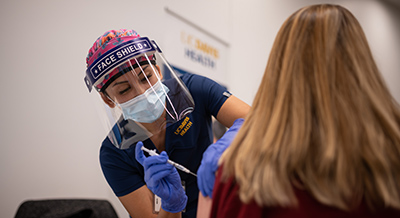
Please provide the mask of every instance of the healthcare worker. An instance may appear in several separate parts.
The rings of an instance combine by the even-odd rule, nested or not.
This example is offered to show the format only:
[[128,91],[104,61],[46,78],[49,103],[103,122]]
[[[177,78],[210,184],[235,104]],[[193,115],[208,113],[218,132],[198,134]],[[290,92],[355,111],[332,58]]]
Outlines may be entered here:
[[[195,174],[201,163],[204,152],[213,141],[211,126],[213,117],[230,129],[232,137],[240,127],[250,107],[245,103],[234,96],[221,85],[205,77],[189,73],[177,75],[165,59],[156,42],[146,37],[142,37],[133,30],[122,29],[108,31],[98,38],[90,49],[86,60],[87,68],[85,81],[90,93],[93,88],[98,92],[92,92],[92,96],[98,100],[107,135],[100,148],[100,162],[103,173],[109,185],[129,213],[131,217],[195,217],[199,190]],[[208,174],[225,148],[209,154],[202,164]],[[186,173],[176,169],[166,161],[171,160],[190,170],[192,174]],[[142,147],[152,150],[161,155],[149,157],[147,152],[143,152]],[[205,182],[214,180],[213,175],[202,177]]]

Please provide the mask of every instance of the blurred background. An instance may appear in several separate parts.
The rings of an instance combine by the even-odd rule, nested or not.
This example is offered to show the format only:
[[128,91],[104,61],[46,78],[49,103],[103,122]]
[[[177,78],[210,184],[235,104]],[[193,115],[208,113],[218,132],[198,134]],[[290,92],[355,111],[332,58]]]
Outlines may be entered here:
[[124,28],[135,29],[141,35],[155,39],[172,65],[178,69],[210,77],[228,87],[231,92],[251,105],[264,71],[272,44],[281,25],[287,17],[302,6],[319,3],[330,3],[339,4],[347,8],[357,17],[364,29],[376,61],[395,99],[400,102],[400,1],[396,0],[250,0],[155,0],[151,1],[123,0],[106,1],[102,0],[2,0],[0,10],[1,35],[0,66],[0,97],[1,101],[0,124],[0,217],[13,217],[22,201],[44,199],[93,198],[110,200],[120,217],[129,217],[103,178],[98,159],[99,147],[106,134],[83,81],[86,68],[85,58],[88,50],[96,39],[107,30]]

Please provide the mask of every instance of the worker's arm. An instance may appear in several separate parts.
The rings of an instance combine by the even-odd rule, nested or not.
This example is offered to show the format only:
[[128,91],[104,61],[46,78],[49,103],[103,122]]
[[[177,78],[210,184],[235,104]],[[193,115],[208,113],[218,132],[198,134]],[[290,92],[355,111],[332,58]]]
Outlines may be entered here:
[[182,213],[171,213],[166,211],[161,208],[158,214],[153,213],[153,206],[154,208],[153,201],[154,201],[153,197],[153,193],[148,189],[146,185],[145,185],[140,188],[126,195],[118,198],[119,199],[132,218],[157,218],[155,217],[162,218],[180,218]]
[[219,159],[226,148],[230,145],[240,128],[243,122],[245,117],[250,109],[250,106],[245,103],[239,99],[232,95],[225,102],[222,106],[217,116],[217,120],[226,126],[231,128],[216,142],[208,147],[206,151],[203,153],[203,157],[199,168],[197,172],[197,176],[198,186],[201,193],[205,196],[211,197],[214,183],[215,179],[215,173],[218,167],[218,163]]
[[234,121],[239,118],[245,118],[250,109],[250,106],[232,94],[224,103],[221,107],[216,117],[217,120],[228,128],[232,126]]
[[[159,155],[146,157],[141,149],[144,144],[140,141],[136,144],[135,153],[135,159],[144,167],[144,179],[146,183],[146,186],[142,187],[128,195],[120,198],[121,201],[130,213],[132,217],[136,217],[136,209],[146,214],[143,215],[137,217],[151,216],[147,214],[153,212],[153,198],[152,193],[153,193],[161,198],[161,210],[157,217],[179,217],[182,211],[186,206],[188,198],[182,186],[180,176],[175,167],[168,163],[168,156],[165,151],[161,152]],[[143,208],[134,205],[140,200],[145,199],[145,203],[140,203]]]

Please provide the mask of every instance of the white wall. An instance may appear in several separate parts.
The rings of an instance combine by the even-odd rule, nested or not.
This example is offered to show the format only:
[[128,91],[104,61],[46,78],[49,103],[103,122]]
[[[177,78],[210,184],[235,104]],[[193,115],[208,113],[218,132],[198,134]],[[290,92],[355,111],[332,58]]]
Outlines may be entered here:
[[[271,48],[275,37],[280,27],[288,16],[301,7],[308,5],[319,3],[326,3],[339,4],[349,9],[357,18],[363,27],[368,39],[376,61],[395,99],[400,103],[400,72],[399,74],[400,65],[400,26],[398,25],[400,21],[400,5],[398,2],[396,7],[388,4],[382,0],[284,0],[277,1],[269,0],[252,0],[244,1],[236,0],[232,5],[230,25],[231,58],[231,64],[230,64],[232,75],[229,79],[233,92],[238,95],[247,102],[251,104],[258,87],[261,78],[265,68],[269,54]],[[243,36],[247,39],[243,44]]]
[[163,24],[166,6],[193,22],[228,42],[230,51],[228,84],[234,94],[251,104],[263,73],[272,44],[279,27],[288,16],[302,6],[319,2],[334,2],[344,5],[356,15],[364,28],[379,66],[395,98],[400,101],[399,71],[400,67],[400,44],[399,9],[388,6],[383,2],[377,0],[351,1],[283,0],[277,1],[267,0],[209,0],[205,1],[163,0],[144,1],[132,0],[99,1],[91,0],[80,1],[76,0],[61,1],[47,0],[6,0],[1,3],[0,12],[1,28],[0,47],[0,62],[1,70],[0,89],[2,106],[0,116],[0,165],[1,187],[0,217],[13,217],[17,208],[22,201],[29,199],[64,198],[98,198],[107,199],[111,201],[121,217],[128,216],[105,182],[99,166],[98,157],[99,146],[104,136],[102,127],[89,99],[89,95],[83,82],[86,55],[89,48],[98,36],[109,29],[126,28],[136,29],[141,35],[146,35],[157,40],[162,48],[163,33],[168,32],[168,26]]

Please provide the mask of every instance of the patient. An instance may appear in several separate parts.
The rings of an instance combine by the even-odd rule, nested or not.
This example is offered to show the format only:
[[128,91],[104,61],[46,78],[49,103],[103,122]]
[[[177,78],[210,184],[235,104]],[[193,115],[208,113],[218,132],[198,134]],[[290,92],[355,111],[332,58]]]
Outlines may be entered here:
[[346,9],[337,5],[321,4],[302,8],[290,16],[284,23],[276,37],[265,72],[250,112],[230,147],[223,153],[214,186],[210,217],[253,217],[400,217],[400,108],[389,92],[382,78],[373,58],[363,31],[356,18]]

